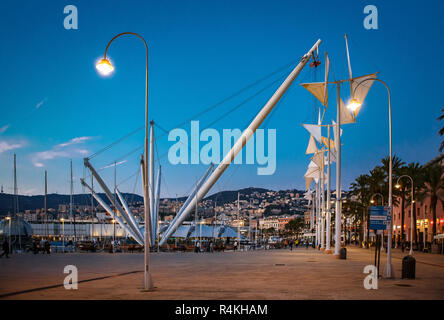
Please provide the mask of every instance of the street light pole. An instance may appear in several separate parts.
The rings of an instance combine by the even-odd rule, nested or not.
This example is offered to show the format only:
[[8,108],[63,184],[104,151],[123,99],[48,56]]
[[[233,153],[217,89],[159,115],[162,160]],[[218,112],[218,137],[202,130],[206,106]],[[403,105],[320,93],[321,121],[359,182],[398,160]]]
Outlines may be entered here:
[[149,157],[148,152],[148,47],[146,42],[143,37],[136,33],[130,32],[125,32],[117,35],[112,38],[107,45],[105,50],[104,57],[96,66],[99,71],[106,75],[111,73],[114,69],[110,62],[106,57],[107,51],[111,43],[120,36],[127,35],[132,35],[136,36],[143,41],[146,51],[146,68],[145,83],[146,81],[145,90],[145,154],[143,182],[144,186],[144,192],[147,198],[144,210],[145,226],[144,245],[145,249],[144,262],[145,266],[144,271],[144,290],[152,290],[154,287],[149,267],[150,267],[150,259],[149,255],[150,247],[150,229],[151,227],[149,202],[149,188],[148,161]]
[[410,179],[411,183],[411,206],[410,225],[410,248],[409,255],[413,256],[413,241],[412,243],[413,237],[413,209],[414,197],[413,193],[414,189],[414,182],[411,176],[407,175],[402,175],[397,179],[397,183],[396,187],[400,187],[399,184],[400,179],[405,177]]
[[336,196],[335,219],[335,248],[334,255],[339,258],[339,252],[341,248],[341,220],[342,216],[341,187],[341,143],[340,128],[341,124],[340,99],[340,84],[339,80],[336,84],[337,86],[337,122],[335,127],[336,135],[336,146],[335,146],[337,154],[336,173]]
[[64,226],[64,218],[61,218],[62,226],[62,241],[63,253],[65,252],[64,237],[65,239]]
[[11,253],[11,217],[9,216],[5,218],[9,221],[9,235],[8,233],[9,241],[9,253]]
[[394,278],[394,270],[391,262],[392,232],[393,232],[392,225],[392,137],[391,104],[391,93],[389,88],[387,84],[383,80],[376,78],[367,78],[358,83],[354,88],[352,98],[353,98],[356,91],[359,86],[363,83],[367,81],[377,81],[381,83],[386,87],[388,94],[389,128],[389,188],[388,211],[389,216],[388,229],[387,257],[387,262],[384,271],[384,278]]

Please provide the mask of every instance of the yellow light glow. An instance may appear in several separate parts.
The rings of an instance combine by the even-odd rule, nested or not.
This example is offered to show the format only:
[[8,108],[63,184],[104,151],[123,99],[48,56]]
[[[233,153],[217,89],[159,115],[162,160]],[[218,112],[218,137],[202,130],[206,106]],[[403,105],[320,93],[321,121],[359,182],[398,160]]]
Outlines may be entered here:
[[10,220],[12,218],[8,216],[9,217],[4,218],[7,220]]
[[400,184],[396,184],[395,187],[396,188],[398,189],[402,186]]
[[348,109],[354,113],[355,113],[358,108],[361,107],[362,104],[360,103],[355,99],[351,99],[348,105],[347,106]]
[[107,76],[111,74],[114,70],[114,67],[108,59],[104,58],[103,58],[96,64],[96,68],[102,75]]
[[372,199],[370,202],[373,204],[375,201]]
[[64,222],[64,218],[61,218],[60,221],[63,222]]

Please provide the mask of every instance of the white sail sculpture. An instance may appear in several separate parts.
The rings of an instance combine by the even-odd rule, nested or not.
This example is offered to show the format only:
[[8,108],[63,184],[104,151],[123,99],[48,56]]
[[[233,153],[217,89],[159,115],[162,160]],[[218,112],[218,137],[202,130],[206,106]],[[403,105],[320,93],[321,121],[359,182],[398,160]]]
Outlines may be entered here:
[[[299,63],[288,76],[273,95],[263,107],[242,134],[228,153],[214,171],[208,179],[197,192],[196,195],[188,206],[184,210],[176,223],[181,224],[187,216],[193,209],[197,202],[201,200],[209,191],[228,167],[232,161],[243,148],[247,142],[254,134],[259,127],[276,105],[277,103],[308,62],[310,58],[318,48],[322,40],[318,40],[312,48],[304,55]],[[161,243],[167,241],[168,234],[165,234],[162,238]]]

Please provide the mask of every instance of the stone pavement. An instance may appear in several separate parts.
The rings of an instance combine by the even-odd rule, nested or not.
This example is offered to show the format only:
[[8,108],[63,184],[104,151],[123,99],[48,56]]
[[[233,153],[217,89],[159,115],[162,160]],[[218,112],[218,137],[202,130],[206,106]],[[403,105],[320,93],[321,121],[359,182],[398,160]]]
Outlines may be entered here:
[[[0,258],[0,299],[216,299],[291,299],[444,299],[444,255],[414,253],[416,260],[416,280],[401,280],[401,259],[407,252],[403,254],[398,250],[394,250],[393,257],[396,279],[392,280],[380,279],[378,290],[366,290],[363,286],[363,281],[366,275],[362,272],[365,266],[373,263],[374,254],[373,250],[348,247],[347,260],[340,260],[315,249],[276,250],[214,253],[152,253],[151,271],[156,288],[153,292],[141,292],[143,273],[143,254],[117,253],[86,253],[39,255],[27,254],[13,255],[11,259]],[[63,268],[70,264],[75,265],[79,272],[78,290],[67,290],[62,286],[64,277]],[[386,257],[383,251],[381,258],[381,271],[385,263]]]

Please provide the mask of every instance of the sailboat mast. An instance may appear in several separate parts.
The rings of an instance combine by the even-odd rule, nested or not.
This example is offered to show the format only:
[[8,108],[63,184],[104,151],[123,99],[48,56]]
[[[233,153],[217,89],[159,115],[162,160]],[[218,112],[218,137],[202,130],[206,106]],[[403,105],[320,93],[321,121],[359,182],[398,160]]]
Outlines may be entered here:
[[46,222],[47,218],[47,172],[45,169],[45,177],[44,186],[45,190],[44,201],[44,214],[45,212],[44,221],[44,226],[45,238],[47,235],[47,226]]
[[72,164],[72,160],[70,160],[70,210],[69,208],[70,212],[71,224],[73,225],[74,237],[74,241],[76,241],[76,233],[75,220],[75,216],[73,212],[73,175]]
[[18,193],[17,180],[16,163],[16,155],[14,152],[14,214],[16,217],[19,210],[18,205]]

